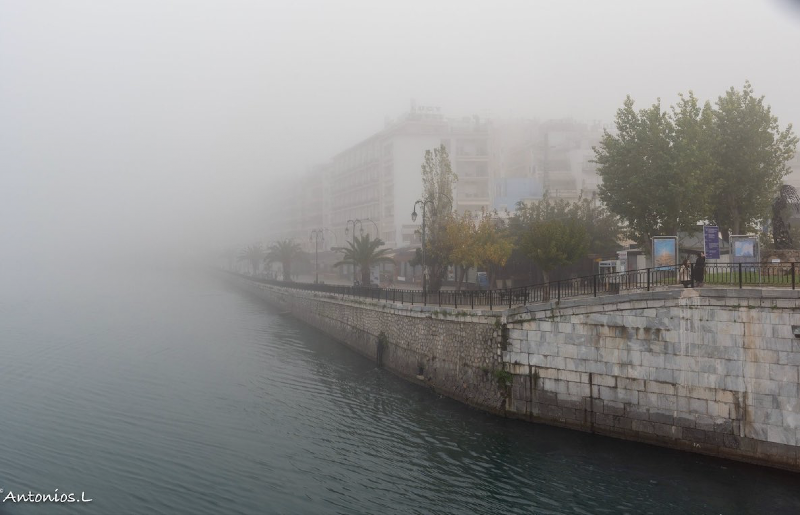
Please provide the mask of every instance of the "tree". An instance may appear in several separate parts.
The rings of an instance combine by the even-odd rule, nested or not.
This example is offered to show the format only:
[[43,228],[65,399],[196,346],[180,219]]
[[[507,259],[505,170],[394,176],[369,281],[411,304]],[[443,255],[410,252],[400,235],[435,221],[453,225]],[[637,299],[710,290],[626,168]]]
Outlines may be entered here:
[[247,247],[241,251],[238,257],[238,261],[249,261],[251,265],[253,275],[257,275],[260,263],[263,257],[264,253],[263,249],[260,244],[255,244]]
[[800,197],[796,189],[789,185],[783,184],[780,189],[777,197],[773,200],[772,207],[772,222],[771,220],[774,248],[779,250],[794,249],[794,241],[790,225],[788,221],[792,214],[800,213]]
[[569,265],[586,255],[587,243],[587,233],[576,218],[563,220],[552,219],[534,222],[521,240],[521,248],[525,255],[542,269],[545,284],[549,282],[549,273],[556,267]]
[[394,263],[393,258],[386,256],[392,250],[387,248],[379,249],[385,243],[379,238],[371,239],[369,233],[361,237],[354,237],[352,242],[347,242],[348,247],[338,249],[344,254],[343,259],[333,265],[337,267],[344,265],[351,265],[360,267],[361,273],[361,286],[370,286],[370,271],[372,266],[381,263]]
[[449,263],[456,267],[456,278],[457,290],[460,291],[468,269],[479,265],[476,249],[476,224],[470,212],[465,212],[459,216],[455,215],[448,217],[444,224],[443,236],[447,241],[444,246],[450,250]]
[[617,216],[612,213],[603,205],[593,200],[581,198],[569,207],[569,213],[579,221],[586,231],[587,237],[587,253],[602,256],[613,256],[620,247],[619,239],[623,231]]
[[694,231],[697,222],[707,220],[716,222],[726,240],[731,233],[741,233],[755,228],[755,222],[766,217],[774,193],[789,170],[787,163],[793,158],[798,140],[790,125],[783,131],[762,97],[756,98],[747,82],[741,92],[732,88],[717,100],[715,108],[708,101],[702,105],[692,93],[680,96],[680,100],[668,113],[661,110],[660,101],[648,109],[634,111],[632,98],[627,97],[615,120],[617,132],[613,135],[606,130],[595,151],[599,174],[603,181],[599,189],[600,199],[625,222],[630,237],[649,250],[652,236],[660,234],[676,234],[680,230]]
[[283,281],[291,281],[291,265],[295,262],[303,258],[305,254],[300,245],[293,240],[289,239],[285,239],[274,243],[266,250],[265,261],[269,264],[276,262],[282,263]]
[[432,150],[426,150],[424,161],[422,165],[423,195],[422,199],[425,203],[424,221],[426,229],[425,248],[425,267],[428,273],[428,279],[427,286],[429,291],[438,291],[441,287],[447,268],[450,264],[450,257],[452,253],[446,233],[447,224],[452,216],[453,208],[453,188],[457,180],[457,175],[453,172],[446,147],[442,145]]
[[[715,139],[713,123],[713,110],[709,102],[705,102],[702,107],[691,90],[687,95],[679,94],[680,99],[676,106],[671,107],[674,130],[671,139],[675,181],[671,184],[673,188],[662,193],[674,199],[674,206],[679,218],[675,225],[678,230],[694,231],[698,220],[709,219],[710,179],[714,176],[716,167],[712,151]],[[677,232],[669,232],[663,234],[677,234]]]
[[673,108],[671,116],[661,108],[660,100],[647,109],[635,111],[633,101],[629,95],[615,117],[617,133],[613,135],[606,130],[598,146],[594,148],[599,174],[603,181],[599,189],[600,199],[626,222],[629,237],[648,249],[653,236],[661,234],[676,234],[678,230],[693,227],[697,221],[697,213],[702,212],[702,203],[691,189],[699,180],[699,171],[691,167],[692,163],[702,161],[702,150],[691,147],[691,138],[708,117],[701,118],[702,110],[698,111],[695,97],[690,93],[688,98],[682,98],[677,108]]
[[575,219],[584,229],[587,236],[587,253],[604,256],[612,255],[619,247],[619,241],[622,230],[618,217],[594,199],[579,198],[577,202],[570,202],[564,199],[553,199],[545,194],[541,201],[526,203],[519,203],[514,214],[509,220],[508,229],[513,241],[517,242],[518,247],[522,237],[530,228],[533,223],[550,220],[558,220]]
[[765,217],[772,203],[774,192],[778,190],[782,180],[790,171],[787,164],[794,156],[798,140],[792,131],[791,123],[781,131],[777,117],[773,116],[770,107],[764,103],[764,97],[755,97],[750,83],[746,82],[742,92],[732,88],[718,98],[714,112],[714,123],[715,135],[713,151],[715,166],[713,177],[710,178],[711,204],[710,218],[716,222],[726,239],[732,234],[741,234],[754,228],[754,222]]
[[475,254],[474,261],[482,268],[487,271],[490,286],[494,284],[499,269],[505,266],[512,253],[514,246],[504,221],[497,218],[497,212],[492,212],[483,211],[478,219],[474,232],[474,241],[473,245]]

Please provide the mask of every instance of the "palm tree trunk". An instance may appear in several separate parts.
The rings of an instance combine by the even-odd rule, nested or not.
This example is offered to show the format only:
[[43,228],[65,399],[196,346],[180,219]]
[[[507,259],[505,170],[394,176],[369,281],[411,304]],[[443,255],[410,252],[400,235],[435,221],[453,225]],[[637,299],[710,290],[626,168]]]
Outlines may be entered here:
[[371,273],[370,268],[371,267],[362,265],[361,267],[362,285],[366,287],[370,286],[370,279]]

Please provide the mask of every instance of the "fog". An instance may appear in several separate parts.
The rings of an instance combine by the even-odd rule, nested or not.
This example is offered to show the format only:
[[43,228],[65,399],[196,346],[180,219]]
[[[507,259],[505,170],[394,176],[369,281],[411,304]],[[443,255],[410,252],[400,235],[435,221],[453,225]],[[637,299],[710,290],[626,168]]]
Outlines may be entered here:
[[389,118],[406,111],[412,98],[424,105],[439,105],[447,115],[559,118],[610,121],[628,93],[643,107],[659,97],[668,105],[689,88],[706,100],[749,81],[765,97],[782,124],[800,122],[800,9],[789,1],[566,1],[562,2],[437,0],[392,2],[360,1],[68,1],[0,0],[0,235],[4,270],[27,262],[49,267],[54,263],[131,259],[179,259],[262,237],[269,224],[267,203],[274,180],[299,172],[374,133]]

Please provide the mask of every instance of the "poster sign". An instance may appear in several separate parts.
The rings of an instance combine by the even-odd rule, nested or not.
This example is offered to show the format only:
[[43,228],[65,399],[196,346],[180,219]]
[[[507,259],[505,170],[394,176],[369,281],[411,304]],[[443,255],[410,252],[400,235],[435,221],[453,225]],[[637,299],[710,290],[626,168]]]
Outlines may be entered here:
[[704,251],[707,259],[720,259],[720,247],[719,230],[718,226],[704,226]]
[[677,263],[677,237],[671,236],[659,236],[653,238],[653,267],[657,269],[673,268]]
[[756,263],[760,260],[758,241],[757,237],[744,235],[732,235],[730,239],[731,243],[731,247],[732,263]]

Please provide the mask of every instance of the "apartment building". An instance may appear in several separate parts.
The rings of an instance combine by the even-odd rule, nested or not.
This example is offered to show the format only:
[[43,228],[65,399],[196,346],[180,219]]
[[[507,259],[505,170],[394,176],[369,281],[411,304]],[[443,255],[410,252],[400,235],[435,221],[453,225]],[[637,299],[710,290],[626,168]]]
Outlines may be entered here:
[[512,211],[519,201],[527,202],[541,198],[545,193],[552,198],[562,198],[573,201],[581,197],[590,197],[596,192],[600,182],[596,167],[592,147],[598,144],[604,127],[598,123],[587,124],[570,120],[552,120],[541,122],[534,120],[495,121],[490,130],[492,193],[492,208]]
[[330,226],[342,240],[350,238],[354,225],[347,220],[362,220],[361,225],[355,230],[374,235],[376,231],[389,247],[404,247],[418,240],[419,219],[413,224],[411,217],[415,202],[423,196],[421,169],[426,151],[444,144],[450,154],[453,171],[460,177],[454,193],[454,207],[460,211],[469,210],[474,211],[488,206],[490,201],[489,188],[487,130],[476,117],[453,121],[445,118],[439,107],[412,105],[410,111],[397,120],[388,123],[383,130],[334,156],[329,167]]

